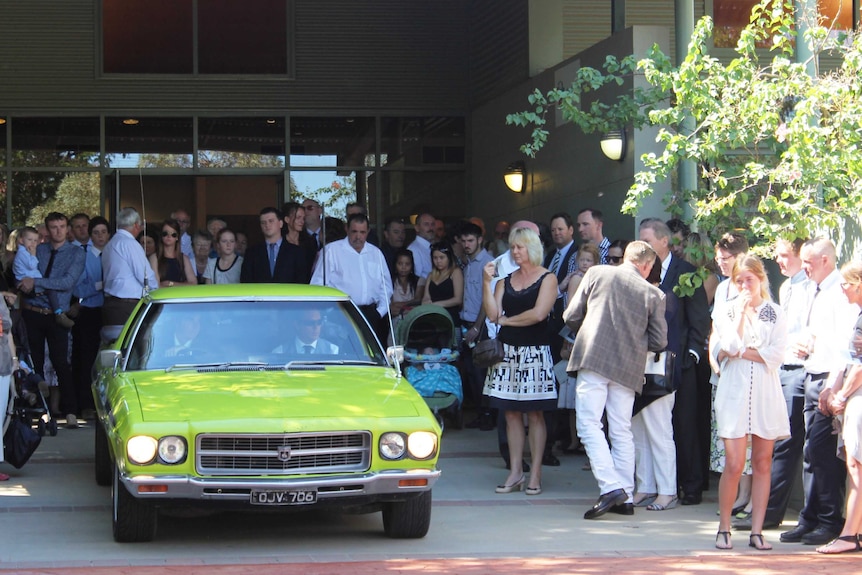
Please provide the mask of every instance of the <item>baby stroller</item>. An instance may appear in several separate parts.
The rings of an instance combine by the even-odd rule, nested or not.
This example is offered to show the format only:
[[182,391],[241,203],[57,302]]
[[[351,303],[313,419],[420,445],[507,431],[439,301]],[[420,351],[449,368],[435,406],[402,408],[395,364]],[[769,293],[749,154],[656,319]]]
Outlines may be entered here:
[[462,384],[459,371],[453,363],[459,359],[456,328],[449,313],[442,307],[430,303],[413,308],[396,327],[396,345],[404,345],[404,358],[407,365],[405,372],[406,378],[422,396],[442,427],[444,427],[444,417],[450,420],[455,428],[463,428],[463,417],[461,408],[463,400]]
[[16,395],[13,406],[16,412],[22,414],[32,422],[36,422],[39,435],[43,437],[47,433],[55,437],[58,432],[57,422],[52,416],[46,397],[48,390],[47,382],[35,371],[29,347],[29,341],[25,325],[18,310],[10,310],[13,322],[12,333],[19,361],[19,369],[13,373]]

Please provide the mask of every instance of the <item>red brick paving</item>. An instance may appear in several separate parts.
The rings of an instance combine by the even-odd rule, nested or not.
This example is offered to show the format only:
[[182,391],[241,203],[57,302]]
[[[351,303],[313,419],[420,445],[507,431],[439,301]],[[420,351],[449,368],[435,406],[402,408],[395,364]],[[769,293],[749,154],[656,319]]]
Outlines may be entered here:
[[606,574],[647,575],[655,574],[674,575],[694,573],[701,575],[740,573],[750,575],[827,573],[834,575],[862,573],[862,554],[845,554],[827,557],[816,553],[784,555],[765,553],[754,555],[735,555],[719,554],[672,557],[637,556],[627,557],[587,557],[508,559],[459,559],[415,560],[405,559],[377,561],[321,563],[289,563],[242,565],[176,565],[17,569],[13,570],[0,569],[0,573],[14,573],[18,575],[295,575],[526,575]]

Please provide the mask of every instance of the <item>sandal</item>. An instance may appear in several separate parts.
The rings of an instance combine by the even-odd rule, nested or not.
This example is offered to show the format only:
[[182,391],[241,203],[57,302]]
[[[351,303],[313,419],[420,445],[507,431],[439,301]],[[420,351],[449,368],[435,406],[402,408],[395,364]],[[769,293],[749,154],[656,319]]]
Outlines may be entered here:
[[[858,536],[850,535],[843,536],[839,536],[828,543],[816,549],[817,553],[828,554],[836,554],[848,552],[857,552],[862,550]],[[851,543],[855,546],[841,549],[833,550],[833,549],[839,541]]]
[[644,494],[640,499],[633,501],[633,505],[636,507],[646,507],[654,502],[658,495],[657,493],[652,493],[648,494]]
[[771,550],[773,549],[772,545],[765,541],[762,534],[756,533],[758,534],[752,533],[749,538],[749,547],[751,547],[761,551]]
[[718,531],[716,537],[715,548],[723,550],[727,550],[732,549],[731,532],[727,531]]
[[654,502],[646,506],[646,511],[663,511],[672,509],[676,508],[679,502],[678,496],[674,496],[667,504],[660,504]]

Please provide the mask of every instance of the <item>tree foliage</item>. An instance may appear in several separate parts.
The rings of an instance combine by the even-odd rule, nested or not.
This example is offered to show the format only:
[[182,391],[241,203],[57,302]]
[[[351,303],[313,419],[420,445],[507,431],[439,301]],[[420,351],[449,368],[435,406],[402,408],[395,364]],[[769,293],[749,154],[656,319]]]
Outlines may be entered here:
[[[621,211],[634,215],[657,182],[671,178],[681,161],[694,161],[700,168],[700,183],[696,190],[673,190],[666,204],[692,206],[696,223],[701,229],[721,231],[742,226],[765,244],[778,237],[806,237],[843,227],[844,221],[857,218],[862,199],[862,161],[858,152],[862,138],[862,36],[835,33],[814,17],[803,14],[796,17],[807,24],[804,38],[798,39],[790,0],[764,0],[752,10],[750,24],[741,32],[733,58],[726,64],[708,53],[714,22],[705,16],[696,25],[685,59],[676,67],[655,45],[644,59],[607,57],[603,71],[582,67],[570,88],[534,92],[528,99],[533,109],[506,117],[509,124],[532,127],[532,140],[520,149],[531,157],[547,143],[546,113],[555,106],[586,133],[601,133],[622,125],[659,127],[658,140],[664,146],[661,153],[643,155],[644,169],[636,174]],[[839,69],[811,75],[805,63],[794,62],[794,47],[797,40],[807,43],[816,61],[824,52],[841,58]],[[608,83],[622,84],[635,73],[643,76],[649,87],[636,90],[610,104],[586,100]],[[768,45],[768,53],[758,47]]]
[[43,222],[48,213],[56,211],[65,214],[68,218],[77,213],[85,213],[91,216],[100,214],[100,177],[98,173],[90,172],[76,172],[67,174],[62,179],[57,187],[56,193],[52,199],[33,208],[27,218],[26,223],[33,226]]

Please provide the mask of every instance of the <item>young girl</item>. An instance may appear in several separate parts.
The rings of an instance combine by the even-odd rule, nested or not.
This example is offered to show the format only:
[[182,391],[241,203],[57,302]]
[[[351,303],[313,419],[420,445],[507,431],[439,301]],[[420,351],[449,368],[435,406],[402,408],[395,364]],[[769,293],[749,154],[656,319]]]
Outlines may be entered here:
[[228,228],[224,228],[216,234],[216,243],[219,256],[215,258],[210,258],[204,273],[205,284],[227,284],[240,283],[240,271],[242,267],[243,258],[235,252],[236,244],[236,237],[233,231]]
[[390,305],[390,314],[393,319],[400,318],[405,308],[413,307],[421,303],[424,294],[425,280],[416,276],[413,255],[411,251],[401,247],[396,253],[393,280],[393,293]]
[[154,254],[149,257],[150,264],[160,280],[159,285],[163,287],[172,287],[176,285],[198,285],[194,268],[188,258],[180,250],[180,239],[181,229],[178,221],[169,219],[163,223],[161,231],[161,241],[158,248],[158,255]]
[[589,268],[601,262],[600,253],[596,245],[592,243],[586,243],[579,248],[576,258],[577,268],[568,279],[567,292],[569,300],[574,295],[584,275]]
[[747,438],[751,436],[752,494],[752,527],[748,545],[761,551],[773,548],[764,539],[761,532],[769,495],[771,466],[774,440],[789,437],[789,423],[778,373],[786,348],[786,322],[782,308],[771,301],[767,278],[761,261],[753,255],[739,255],[730,278],[740,293],[715,320],[714,328],[718,341],[719,380],[715,398],[716,428],[725,445],[726,461],[719,485],[719,528],[715,544],[718,549],[732,549],[730,534],[732,507],[737,495],[738,484],[746,459]]
[[438,242],[430,245],[432,264],[432,270],[427,279],[425,293],[422,299],[423,304],[433,303],[446,308],[453,320],[455,326],[460,326],[459,314],[462,303],[464,286],[463,275],[460,269],[456,264],[454,255],[451,246],[445,242]]

